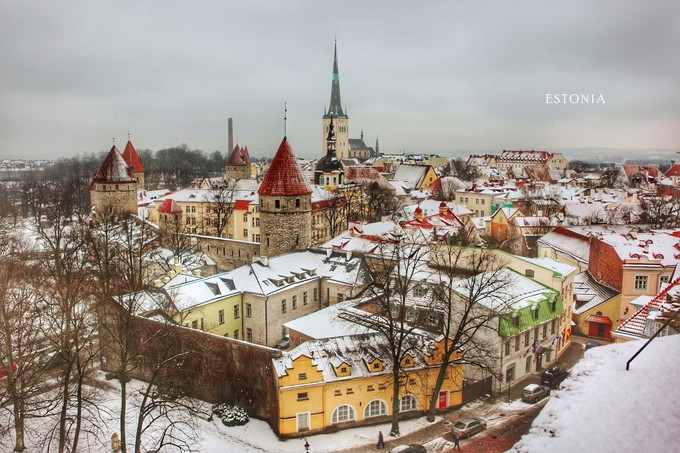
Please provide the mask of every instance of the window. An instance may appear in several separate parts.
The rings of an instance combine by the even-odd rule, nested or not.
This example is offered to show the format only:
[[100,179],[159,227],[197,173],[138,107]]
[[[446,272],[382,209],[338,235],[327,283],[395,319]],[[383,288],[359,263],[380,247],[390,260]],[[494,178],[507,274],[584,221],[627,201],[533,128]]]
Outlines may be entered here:
[[243,230],[243,237],[247,239],[248,237],[248,230],[249,229],[245,228]]
[[340,371],[342,372],[340,373],[346,373],[347,371],[347,367],[342,366]]
[[531,366],[532,356],[530,355],[526,358],[525,367],[525,373],[527,374],[531,372]]
[[278,209],[280,208],[280,200],[275,200],[275,208]]
[[555,334],[556,332],[556,324],[557,320],[555,319],[554,318],[551,322],[551,334]]
[[543,337],[547,337],[547,323],[545,323],[544,322],[542,331]]
[[309,400],[308,393],[309,392],[301,392],[297,394],[297,401]]
[[318,288],[314,288],[313,294],[314,298],[314,301],[317,301],[318,299]]
[[347,388],[346,390],[346,394],[349,395],[354,393],[353,390],[353,388]]
[[292,309],[296,309],[297,307],[297,296],[293,295],[295,296],[292,296]]
[[198,327],[198,320],[193,320],[191,324],[193,329],[197,329]]
[[635,292],[636,291],[647,291],[648,276],[635,276],[634,285]]
[[286,308],[286,299],[283,299],[281,303],[281,305],[282,313],[286,313],[287,309]]
[[243,222],[246,223],[247,223],[247,213],[244,213],[243,216]]
[[296,208],[300,208],[300,199],[298,199],[300,198],[296,199]]
[[367,384],[367,391],[373,391],[375,390],[374,385],[369,384],[368,386]]
[[307,303],[307,293],[306,290],[303,294],[303,305],[307,305],[308,301]]
[[338,293],[337,296],[337,303],[341,303],[344,299],[344,295],[342,293]]
[[354,407],[347,405],[342,405],[335,409],[334,413],[333,411],[331,422],[332,424],[355,420],[356,417]]
[[246,303],[246,317],[251,318],[252,316],[252,306],[250,303]]
[[427,288],[421,285],[414,287],[414,293],[413,291],[414,297],[416,297],[421,298],[426,296],[427,292]]
[[668,284],[670,281],[670,276],[668,275],[663,275],[659,277],[659,291],[663,290]]
[[334,396],[341,396],[342,394],[341,390],[335,390],[334,392]]
[[296,419],[297,417],[297,430],[298,432],[303,431],[307,431],[311,428],[310,427],[309,421],[310,415],[309,411],[304,413],[298,413]]
[[246,328],[246,340],[250,342],[252,342],[253,341],[252,330],[251,328]]
[[416,398],[412,395],[404,395],[400,400],[399,412],[404,412],[408,411],[417,410],[417,406],[418,406]]
[[223,324],[225,323],[224,310],[219,310],[219,324]]
[[238,319],[240,316],[239,309],[239,305],[234,305],[233,309],[234,311],[234,319]]
[[514,375],[515,369],[514,364],[507,368],[506,373],[506,383],[509,383],[513,381],[514,379]]
[[254,234],[253,237],[253,242],[260,243],[260,234]]
[[504,353],[506,356],[510,354],[510,341],[506,341],[504,347]]
[[520,338],[518,334],[515,338],[515,345],[514,347],[515,351],[519,350],[520,346]]
[[524,346],[528,346],[530,341],[530,335],[529,331],[526,331],[524,335]]
[[234,332],[234,337],[235,339],[239,339],[239,333],[240,335],[239,329],[236,329]]
[[386,405],[383,401],[379,400],[375,400],[366,405],[364,417],[367,418],[385,415],[387,411]]
[[299,373],[298,375],[298,379],[301,380],[306,380],[307,378],[307,377],[306,373]]
[[533,278],[535,275],[535,271],[531,269],[526,269],[525,272],[525,276]]

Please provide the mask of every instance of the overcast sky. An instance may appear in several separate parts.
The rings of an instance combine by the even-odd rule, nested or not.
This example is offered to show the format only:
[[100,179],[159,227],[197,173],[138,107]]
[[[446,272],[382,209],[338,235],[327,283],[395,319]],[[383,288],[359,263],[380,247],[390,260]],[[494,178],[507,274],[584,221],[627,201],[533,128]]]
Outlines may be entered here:
[[[284,134],[284,100],[288,106],[287,134],[295,154],[308,157],[322,155],[321,116],[330,99],[334,40],[337,36],[341,94],[350,119],[350,137],[358,138],[363,128],[366,143],[373,146],[378,135],[382,152],[440,152],[455,150],[544,149],[592,147],[680,149],[680,3],[676,1],[491,2],[309,1],[176,2],[172,1],[0,1],[0,158],[53,158],[110,149],[113,137],[123,147],[129,131],[136,148],[157,150],[184,143],[208,152],[227,151],[227,118],[233,117],[236,140],[257,156],[273,156]],[[546,104],[546,93],[603,95],[604,104]]]

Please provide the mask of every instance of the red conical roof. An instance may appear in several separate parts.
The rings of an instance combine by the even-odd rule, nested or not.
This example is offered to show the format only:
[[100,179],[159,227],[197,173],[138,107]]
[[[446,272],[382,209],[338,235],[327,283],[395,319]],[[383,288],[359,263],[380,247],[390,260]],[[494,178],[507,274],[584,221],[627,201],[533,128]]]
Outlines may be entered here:
[[128,165],[123,158],[117,148],[113,146],[104,161],[100,169],[94,174],[92,181],[94,183],[123,183],[136,181],[136,178],[131,177],[128,171]]
[[122,156],[128,166],[132,168],[134,173],[144,172],[144,168],[142,162],[130,140],[128,140]]
[[237,144],[231,153],[226,163],[226,166],[241,166],[250,165],[250,159],[249,154],[247,148],[240,148]]
[[175,200],[169,198],[165,200],[164,200],[160,207],[158,208],[158,212],[167,213],[175,213],[182,212],[182,209],[179,204],[176,203]]
[[258,192],[261,195],[308,195],[312,193],[311,187],[305,179],[290,146],[285,136],[277,152],[261,185]]

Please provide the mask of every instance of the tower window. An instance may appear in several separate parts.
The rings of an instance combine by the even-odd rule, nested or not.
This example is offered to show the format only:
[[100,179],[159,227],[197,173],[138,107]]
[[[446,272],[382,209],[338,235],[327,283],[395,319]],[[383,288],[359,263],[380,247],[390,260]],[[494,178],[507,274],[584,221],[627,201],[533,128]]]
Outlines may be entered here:
[[300,199],[298,199],[300,198],[296,199],[296,208],[300,208]]
[[280,208],[280,200],[275,200],[275,208],[278,209]]

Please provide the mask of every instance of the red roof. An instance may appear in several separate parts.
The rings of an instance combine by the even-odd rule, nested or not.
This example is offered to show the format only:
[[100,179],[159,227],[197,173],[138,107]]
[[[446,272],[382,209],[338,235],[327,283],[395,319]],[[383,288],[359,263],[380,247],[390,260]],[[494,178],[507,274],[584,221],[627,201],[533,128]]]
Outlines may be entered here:
[[308,183],[305,179],[290,146],[285,136],[284,137],[264,179],[260,186],[258,193],[261,195],[310,195],[312,191]]
[[164,200],[160,207],[158,208],[158,212],[167,213],[175,213],[182,212],[182,208],[175,201],[175,200],[169,198],[165,200]]
[[241,166],[250,165],[251,161],[249,155],[247,147],[241,148],[237,145],[232,151],[226,163],[226,166]]
[[665,173],[666,178],[667,177],[676,177],[680,176],[680,165],[676,165],[678,164],[674,165]]
[[137,173],[144,172],[144,168],[142,162],[130,140],[128,140],[122,156],[125,161],[129,167],[131,167],[133,172]]
[[659,173],[658,168],[650,166],[629,165],[625,165],[622,167],[627,177],[631,178],[635,176],[640,173],[645,174],[645,173],[650,177],[657,178]]
[[250,200],[237,200],[234,205],[234,210],[243,211],[248,211],[250,205],[252,201]]
[[117,148],[113,146],[104,161],[100,169],[94,174],[92,181],[94,183],[124,183],[136,181],[136,178],[131,177],[128,171],[128,166],[121,155]]
[[607,317],[606,316],[594,315],[590,314],[585,320],[587,322],[591,322],[612,325],[612,321]]

